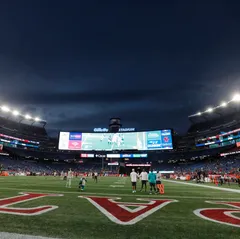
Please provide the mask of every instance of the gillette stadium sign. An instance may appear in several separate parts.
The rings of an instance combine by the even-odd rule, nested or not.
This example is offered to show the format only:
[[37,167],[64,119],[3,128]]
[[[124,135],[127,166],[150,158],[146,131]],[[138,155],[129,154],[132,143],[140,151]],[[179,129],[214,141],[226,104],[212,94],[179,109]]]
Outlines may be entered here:
[[[120,127],[119,132],[133,132],[137,130],[134,128],[121,128]],[[96,132],[107,132],[110,131],[106,128],[94,128],[93,131]]]

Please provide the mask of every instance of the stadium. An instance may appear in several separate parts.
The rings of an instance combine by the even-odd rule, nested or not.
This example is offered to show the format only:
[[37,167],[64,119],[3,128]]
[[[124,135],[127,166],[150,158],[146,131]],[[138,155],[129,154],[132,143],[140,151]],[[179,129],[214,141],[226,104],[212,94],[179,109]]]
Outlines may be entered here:
[[[240,234],[240,125],[239,106],[240,96],[236,95],[230,100],[201,112],[188,116],[191,125],[186,135],[179,135],[172,129],[152,129],[148,131],[137,131],[133,128],[122,128],[120,119],[112,119],[109,123],[109,128],[98,128],[90,132],[66,132],[59,132],[59,138],[49,137],[46,130],[47,122],[37,117],[22,114],[6,106],[1,106],[0,119],[0,185],[1,191],[0,198],[0,238],[67,238],[71,239],[110,238],[197,238],[221,238],[238,239]],[[141,191],[141,177],[138,177],[136,191],[132,191],[131,180],[129,176],[133,169],[140,175],[143,170],[161,174],[161,186],[150,194],[148,182],[146,191]],[[68,180],[68,173],[71,168],[71,184],[66,187]],[[79,186],[83,179],[87,181],[81,191]],[[98,177],[97,182],[93,177]]]

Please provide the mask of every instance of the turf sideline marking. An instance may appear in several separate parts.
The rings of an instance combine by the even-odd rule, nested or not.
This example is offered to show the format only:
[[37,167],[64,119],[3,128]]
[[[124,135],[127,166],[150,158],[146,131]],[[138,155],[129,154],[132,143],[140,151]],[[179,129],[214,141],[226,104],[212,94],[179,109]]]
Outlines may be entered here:
[[48,237],[34,236],[22,234],[13,233],[1,232],[0,233],[0,238],[3,239],[61,239],[59,238],[52,238]]
[[[43,192],[54,193],[69,194],[88,195],[100,195],[98,196],[104,195],[101,197],[110,196],[126,196],[133,197],[133,194],[126,194],[102,193],[84,192],[75,192],[50,190],[46,190],[42,189],[43,190],[30,189],[8,188],[3,188],[1,187],[0,189],[7,190],[11,190],[20,192],[21,191],[30,192],[40,192],[45,193]],[[233,198],[225,197],[208,197],[190,196],[172,195],[162,195],[158,198],[168,198],[172,199],[176,198],[191,199],[202,199],[221,200],[228,200],[226,199],[232,200],[236,200],[237,198],[238,197]],[[140,194],[134,194],[138,197],[141,197],[152,198],[152,195]],[[120,189],[119,187],[118,189]]]
[[224,188],[220,188],[215,186],[211,186],[196,184],[183,182],[175,181],[168,180],[165,179],[161,181],[164,181],[178,184],[182,184],[191,186],[202,187],[206,188],[219,190],[224,191],[232,192],[236,193],[240,193],[240,190],[236,189]]
[[115,185],[112,184],[108,187],[111,187],[115,188],[116,187],[121,188],[126,186],[124,186],[126,183],[126,179],[124,178],[119,178],[118,180],[114,182]]

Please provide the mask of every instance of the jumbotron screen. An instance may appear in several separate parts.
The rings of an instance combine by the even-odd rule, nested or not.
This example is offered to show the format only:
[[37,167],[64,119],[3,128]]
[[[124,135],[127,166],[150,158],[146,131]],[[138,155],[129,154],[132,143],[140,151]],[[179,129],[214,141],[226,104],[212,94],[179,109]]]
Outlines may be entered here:
[[161,130],[142,132],[115,133],[92,133],[70,132],[60,132],[59,137],[59,142],[58,146],[59,150],[81,150],[85,151],[90,150],[109,151],[116,150],[166,150],[173,149],[172,132],[169,128],[168,130]]

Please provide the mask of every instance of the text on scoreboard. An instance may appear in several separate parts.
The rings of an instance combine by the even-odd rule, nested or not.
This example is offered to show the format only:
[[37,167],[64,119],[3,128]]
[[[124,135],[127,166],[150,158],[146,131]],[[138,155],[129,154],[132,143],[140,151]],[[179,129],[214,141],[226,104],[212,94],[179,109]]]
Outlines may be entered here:
[[149,156],[146,154],[80,154],[81,158],[95,158],[93,157],[98,158],[146,158]]
[[59,137],[59,142],[58,146],[59,150],[81,150],[86,151],[97,150],[101,151],[124,150],[166,150],[173,149],[172,135],[172,131],[169,129],[165,130],[161,130],[142,132],[129,132],[121,133],[123,132],[113,133],[92,133],[70,132],[60,132]]

